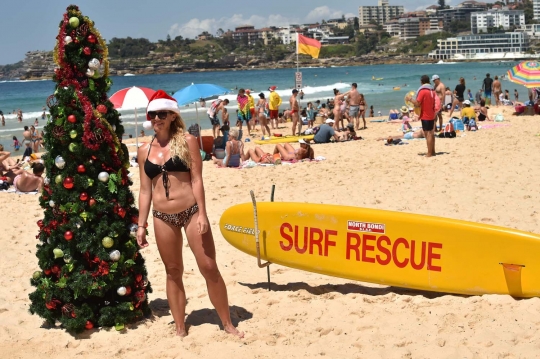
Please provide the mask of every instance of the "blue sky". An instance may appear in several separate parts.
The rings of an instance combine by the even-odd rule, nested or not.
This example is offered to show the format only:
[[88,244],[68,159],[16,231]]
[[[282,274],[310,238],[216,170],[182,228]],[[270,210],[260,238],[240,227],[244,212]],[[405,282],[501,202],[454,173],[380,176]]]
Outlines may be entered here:
[[[136,38],[143,37],[153,41],[166,38],[168,33],[173,37],[177,36],[192,37],[205,30],[214,33],[219,28],[226,30],[242,24],[250,24],[258,28],[270,25],[286,25],[290,23],[313,22],[342,16],[357,16],[358,5],[377,5],[377,0],[344,1],[340,2],[325,0],[268,0],[247,2],[215,0],[194,1],[178,0],[81,0],[77,4],[84,15],[90,16],[105,39],[130,36]],[[59,23],[66,8],[72,1],[55,0],[51,1],[37,0],[24,0],[24,7],[20,1],[5,0],[2,3],[2,16],[0,20],[0,65],[14,63],[23,59],[25,52],[35,50],[50,50],[54,48]],[[436,0],[390,0],[390,5],[404,5],[407,11],[437,3]]]

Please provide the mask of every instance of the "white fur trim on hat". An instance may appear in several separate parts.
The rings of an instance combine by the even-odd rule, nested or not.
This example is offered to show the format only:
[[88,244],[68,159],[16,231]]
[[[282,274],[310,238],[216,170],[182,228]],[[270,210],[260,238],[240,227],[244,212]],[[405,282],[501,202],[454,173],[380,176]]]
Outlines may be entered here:
[[158,98],[153,100],[149,103],[147,108],[147,112],[152,111],[167,110],[180,114],[180,110],[176,101],[164,98]]

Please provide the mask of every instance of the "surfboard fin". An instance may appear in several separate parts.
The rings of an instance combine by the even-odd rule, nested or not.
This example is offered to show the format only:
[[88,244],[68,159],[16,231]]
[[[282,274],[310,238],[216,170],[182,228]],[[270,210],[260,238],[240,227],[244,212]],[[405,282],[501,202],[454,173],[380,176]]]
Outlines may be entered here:
[[521,277],[521,271],[525,266],[520,264],[500,263],[503,267],[503,269],[508,289],[508,293],[512,296],[519,297],[523,296],[522,284]]

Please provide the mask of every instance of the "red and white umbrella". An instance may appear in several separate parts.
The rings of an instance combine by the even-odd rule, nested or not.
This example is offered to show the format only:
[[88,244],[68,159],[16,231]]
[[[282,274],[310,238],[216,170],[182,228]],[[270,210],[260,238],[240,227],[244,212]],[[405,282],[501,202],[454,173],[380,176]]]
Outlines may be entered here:
[[136,145],[138,149],[138,131],[137,108],[141,109],[147,107],[150,99],[156,91],[152,89],[143,87],[138,87],[134,86],[129,88],[125,88],[114,93],[109,99],[113,104],[115,109],[134,110],[135,119]]

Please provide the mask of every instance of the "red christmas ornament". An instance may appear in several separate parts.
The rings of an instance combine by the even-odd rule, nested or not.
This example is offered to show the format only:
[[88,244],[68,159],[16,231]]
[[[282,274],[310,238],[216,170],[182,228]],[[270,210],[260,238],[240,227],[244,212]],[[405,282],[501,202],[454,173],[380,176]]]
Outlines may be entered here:
[[85,166],[81,164],[81,166],[80,164],[77,168],[78,173],[82,173],[81,174],[86,172],[86,170]]
[[126,288],[126,295],[130,295],[132,291],[131,287],[129,286],[124,287]]
[[37,224],[39,228],[43,228],[44,224],[42,219],[41,219],[37,221]]
[[89,330],[93,328],[93,323],[91,321],[87,321],[85,327],[88,331]]
[[118,208],[117,214],[122,218],[124,218],[126,214],[126,210],[124,208],[120,207],[121,208]]
[[76,116],[72,115],[69,115],[67,119],[68,121],[68,122],[72,123],[76,123],[77,119]]
[[90,198],[89,203],[90,207],[94,206],[96,204],[96,200],[92,198]]
[[140,302],[144,301],[146,297],[144,290],[140,290],[135,293],[135,299]]
[[64,238],[68,241],[72,240],[73,236],[73,232],[68,230],[64,234]]
[[51,267],[51,272],[55,274],[58,274],[60,271],[60,267],[57,265],[55,265]]
[[79,197],[80,200],[83,201],[87,201],[88,199],[88,194],[86,192],[82,192]]
[[106,114],[107,112],[107,107],[105,105],[101,104],[96,107],[97,111],[101,113],[102,114]]
[[74,179],[71,177],[66,177],[63,182],[63,184],[64,188],[68,189],[72,189],[74,186]]
[[87,37],[88,42],[92,43],[96,43],[97,39],[96,39],[95,35],[91,34],[90,33]]
[[47,274],[47,276],[51,274],[51,270],[49,269],[45,269],[44,272],[46,276]]
[[83,49],[83,53],[86,55],[90,55],[92,51],[89,47],[84,47]]
[[138,222],[138,216],[133,215],[131,218],[131,222],[135,224],[139,223]]

